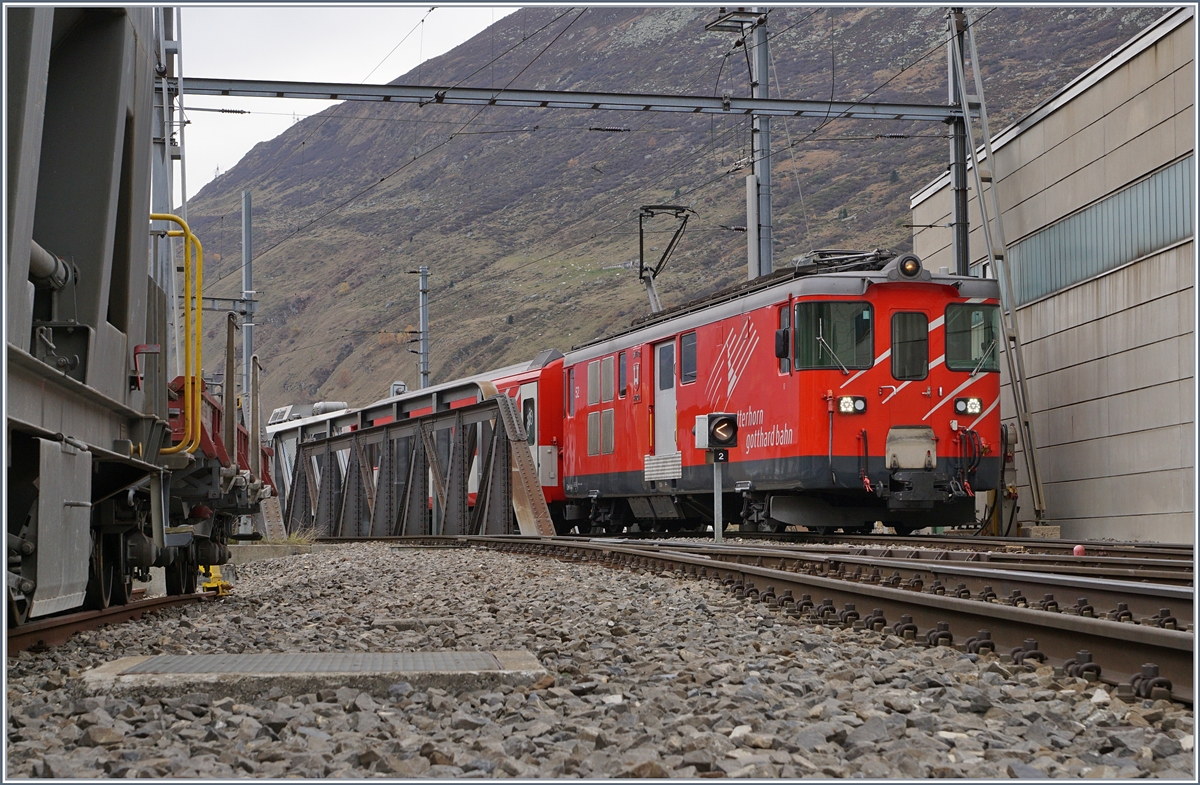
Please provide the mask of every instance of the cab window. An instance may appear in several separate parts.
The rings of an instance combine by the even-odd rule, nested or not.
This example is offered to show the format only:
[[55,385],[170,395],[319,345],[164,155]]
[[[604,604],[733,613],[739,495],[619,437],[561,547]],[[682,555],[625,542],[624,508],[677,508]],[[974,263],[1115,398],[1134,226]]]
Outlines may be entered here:
[[680,367],[680,379],[682,384],[688,384],[696,381],[698,376],[697,359],[697,336],[694,331],[681,336]]
[[999,307],[995,305],[973,304],[951,304],[946,307],[945,317],[946,365],[949,370],[975,372],[980,371],[999,372],[999,346],[998,337],[1000,333]]
[[928,318],[924,313],[914,312],[893,313],[891,329],[892,335],[892,375],[894,379],[903,381],[922,380],[928,376]]
[[797,370],[824,369],[838,369],[843,370],[869,368],[873,362],[873,313],[871,305],[865,302],[823,302],[802,302],[796,306],[794,327],[795,339],[795,366]]

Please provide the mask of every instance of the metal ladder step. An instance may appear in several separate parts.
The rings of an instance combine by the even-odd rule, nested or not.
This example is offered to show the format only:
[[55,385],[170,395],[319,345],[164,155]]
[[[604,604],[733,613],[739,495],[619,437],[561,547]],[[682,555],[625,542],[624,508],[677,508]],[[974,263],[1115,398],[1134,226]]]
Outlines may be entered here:
[[495,396],[505,431],[510,443],[512,455],[513,493],[513,505],[521,535],[553,536],[555,532],[552,520],[541,487],[536,467],[527,444],[527,436],[518,416],[515,402],[504,393],[500,393]]

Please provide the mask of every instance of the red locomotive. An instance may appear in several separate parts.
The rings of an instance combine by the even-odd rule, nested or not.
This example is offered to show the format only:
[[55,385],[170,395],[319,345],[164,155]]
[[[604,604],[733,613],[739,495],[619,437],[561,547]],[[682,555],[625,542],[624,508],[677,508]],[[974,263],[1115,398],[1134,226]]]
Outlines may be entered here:
[[[545,350],[529,365],[512,366],[422,391],[401,394],[340,417],[366,425],[389,421],[378,412],[420,414],[423,396],[441,400],[462,386],[465,404],[485,395],[483,381],[517,400],[544,493],[559,532],[614,533],[633,529],[702,530],[713,522],[713,473],[707,450],[695,445],[696,418],[719,412],[736,413],[739,435],[724,471],[722,506],[744,531],[802,525],[811,530],[866,530],[879,520],[903,534],[922,527],[964,524],[975,521],[975,493],[999,488],[1001,463],[999,290],[996,280],[929,273],[914,255],[827,251],[815,253],[810,262],[639,320],[626,330],[562,353]],[[322,416],[267,427],[295,431],[291,439],[326,434]]]
[[740,436],[725,471],[725,509],[739,510],[743,529],[804,525],[811,529],[861,530],[880,520],[902,533],[921,527],[969,523],[975,519],[974,492],[998,488],[1001,450],[998,287],[995,280],[930,274],[912,254],[823,252],[809,265],[789,269],[639,321],[625,331],[584,345],[537,369],[495,379],[497,388],[518,397],[527,421],[536,423],[532,438],[548,499],[561,531],[620,531],[633,524],[670,529],[696,529],[712,523],[712,470],[693,436],[697,415],[736,411]]

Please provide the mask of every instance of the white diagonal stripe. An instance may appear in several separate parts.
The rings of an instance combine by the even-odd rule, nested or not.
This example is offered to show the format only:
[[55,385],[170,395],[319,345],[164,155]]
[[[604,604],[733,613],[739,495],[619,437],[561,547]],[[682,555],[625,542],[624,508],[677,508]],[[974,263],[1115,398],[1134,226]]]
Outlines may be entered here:
[[888,358],[891,354],[891,350],[890,348],[875,359],[871,367],[860,371],[849,378],[839,387],[839,389],[843,388]]
[[738,367],[734,370],[734,374],[729,385],[726,397],[726,404],[727,404],[750,361],[753,355],[753,351],[759,342],[756,330],[750,339],[747,351],[743,355]]
[[997,407],[1000,401],[999,397],[991,404],[970,424],[969,429],[973,430],[979,423]]

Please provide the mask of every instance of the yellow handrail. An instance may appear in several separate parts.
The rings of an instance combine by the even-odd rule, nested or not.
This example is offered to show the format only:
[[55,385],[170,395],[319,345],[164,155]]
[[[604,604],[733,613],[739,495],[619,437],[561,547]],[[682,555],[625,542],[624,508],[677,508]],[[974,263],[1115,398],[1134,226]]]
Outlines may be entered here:
[[[200,379],[202,364],[202,312],[203,251],[201,244],[183,219],[171,214],[150,214],[150,220],[170,221],[180,226],[182,230],[171,230],[167,232],[168,237],[184,237],[184,379],[183,412],[187,428],[183,440],[178,444],[160,450],[160,454],[172,454],[183,452],[194,453],[200,443],[200,418],[201,406]],[[196,256],[193,267],[193,252]]]
[[186,233],[182,231],[169,231],[168,236],[176,237],[181,236],[185,238],[185,254],[190,254],[187,246],[189,242],[194,250],[195,256],[193,268],[194,302],[191,309],[193,320],[192,336],[193,340],[192,355],[194,372],[191,378],[191,394],[195,416],[189,419],[190,440],[185,451],[192,453],[199,447],[201,438],[201,396],[203,317],[202,289],[203,285],[203,253],[202,244],[189,228]]

